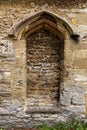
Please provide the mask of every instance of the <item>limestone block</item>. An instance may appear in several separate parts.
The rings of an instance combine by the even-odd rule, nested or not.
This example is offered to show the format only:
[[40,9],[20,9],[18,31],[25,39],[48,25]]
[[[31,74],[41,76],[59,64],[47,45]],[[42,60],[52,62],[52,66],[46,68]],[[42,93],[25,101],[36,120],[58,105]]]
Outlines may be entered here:
[[[82,24],[83,25],[79,24],[78,27],[78,31],[81,32],[82,35],[83,33],[86,34],[87,34],[86,31],[87,33],[87,24],[84,25]],[[85,21],[86,21],[86,20],[85,19]]]
[[77,51],[79,50],[75,50],[73,51],[74,59],[77,58],[75,59],[82,58],[87,58],[87,50],[82,49],[82,50]]
[[3,75],[4,74],[0,73],[0,79],[3,79]]
[[[71,46],[73,43],[74,42],[68,39],[65,40],[66,45],[65,46],[65,50],[69,50],[71,51]],[[66,52],[67,51],[65,51],[65,52]]]
[[73,55],[73,51],[71,50],[66,50],[65,55],[65,61],[64,62],[67,67],[71,67],[72,66],[73,58],[74,58]]
[[25,48],[18,48],[20,49],[15,49],[16,58],[17,57],[25,57],[26,52]]
[[[13,41],[15,49],[19,50],[18,49],[18,47],[20,52],[20,50],[24,50],[25,49],[26,51],[26,39],[23,38],[22,40],[18,40],[18,39]],[[22,49],[21,47],[22,45]]]
[[70,105],[70,98],[71,96],[69,92],[64,92],[64,93],[60,95],[60,101],[61,105],[68,106],[66,105]]
[[77,16],[79,26],[82,25],[84,30],[85,28],[83,27],[87,25],[87,17],[86,12],[87,14],[87,9],[85,8],[82,10],[78,10],[82,12],[81,14],[80,12]]
[[67,13],[68,17],[71,18],[75,18],[76,16],[77,15],[73,12],[69,13]]
[[87,116],[87,94],[84,95],[85,99],[85,113]]
[[14,80],[13,84],[19,88],[19,90],[23,87],[27,86],[26,85],[26,79],[12,79]]
[[1,46],[1,51],[2,49],[1,53],[4,54],[9,54],[14,55],[14,48],[11,40],[2,40],[0,44]]
[[10,78],[11,74],[11,72],[4,72],[3,74],[4,78]]
[[75,113],[69,110],[64,110],[63,112],[63,116],[66,117],[74,117],[75,115]]
[[10,92],[11,91],[11,87],[5,84],[0,84],[0,92]]
[[85,104],[84,95],[83,94],[73,93],[72,96],[71,100],[72,104],[77,105],[84,105]]
[[65,92],[66,91],[73,94],[73,93],[77,92],[75,93],[83,94],[84,96],[85,91],[84,87],[80,84],[75,85],[73,84],[67,84],[65,88]]
[[17,59],[16,57],[15,64],[15,68],[21,68],[21,69],[26,67],[26,57],[18,57]]
[[15,101],[9,100],[4,100],[3,103],[3,108],[0,108],[0,114],[14,114],[18,112],[18,111],[22,111],[23,108],[21,102],[16,100],[17,101],[13,100]]
[[11,112],[16,113],[17,111],[21,111],[23,109],[22,106],[22,105],[20,101],[17,101],[11,104],[9,104],[9,106],[7,108],[8,111]]
[[34,118],[38,118],[43,117],[39,114],[33,114],[32,117]]
[[[22,68],[12,68],[11,72],[11,76],[13,79],[17,79],[21,80],[26,78],[26,69]],[[14,72],[14,70],[15,70],[15,71]]]
[[76,105],[71,105],[67,107],[66,110],[69,110],[77,114],[78,115],[84,114],[85,112],[85,106],[83,105],[78,106],[80,105],[78,105],[74,106]]
[[77,58],[79,59],[74,59],[73,64],[74,68],[81,69],[87,69],[87,58]]
[[78,74],[74,75],[75,79],[73,80],[80,82],[82,81],[85,82],[87,81],[87,76],[85,75],[76,75]]
[[5,98],[10,97],[11,97],[11,93],[9,92],[0,92],[0,98],[7,97]]
[[79,43],[80,44],[74,44],[76,43],[71,44],[71,49],[79,51],[77,50],[87,50],[87,43],[86,45],[87,41],[86,38],[87,40],[87,38],[83,36],[83,39],[82,37]]
[[9,111],[4,108],[0,108],[0,115],[6,114],[4,115],[11,114],[8,112]]

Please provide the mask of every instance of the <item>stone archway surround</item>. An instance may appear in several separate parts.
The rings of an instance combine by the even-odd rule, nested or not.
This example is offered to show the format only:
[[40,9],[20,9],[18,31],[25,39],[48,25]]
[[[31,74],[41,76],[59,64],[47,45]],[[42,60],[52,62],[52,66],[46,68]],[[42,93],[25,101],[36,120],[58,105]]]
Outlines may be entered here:
[[[42,11],[32,16],[22,20],[22,21],[17,24],[17,26],[13,27],[9,34],[10,39],[11,38],[15,48],[15,55],[16,63],[14,66],[14,68],[19,70],[21,74],[22,75],[15,75],[14,82],[16,82],[21,79],[23,83],[22,86],[20,83],[19,87],[21,90],[22,94],[20,94],[22,98],[20,98],[21,101],[23,105],[23,109],[25,113],[27,109],[26,91],[27,89],[27,83],[26,76],[27,78],[26,71],[26,58],[27,60],[26,53],[26,38],[33,33],[39,30],[44,28],[48,30],[50,30],[50,32],[54,32],[60,39],[60,40],[64,42],[64,74],[63,81],[61,85],[61,88],[64,88],[66,91],[63,92],[63,95],[61,92],[60,101],[60,105],[57,110],[49,111],[42,111],[38,110],[35,112],[35,109],[28,110],[27,114],[33,113],[54,113],[58,115],[59,118],[59,115],[63,116],[63,112],[65,112],[64,114],[66,115],[68,110],[69,111],[73,113],[74,112],[76,112],[73,109],[75,107],[79,113],[78,105],[73,106],[73,108],[72,109],[72,104],[71,101],[72,97],[71,96],[74,91],[76,91],[75,88],[76,90],[75,86],[72,86],[72,91],[73,89],[72,93],[69,87],[68,89],[68,82],[73,82],[71,78],[70,80],[69,77],[67,75],[67,71],[72,70],[72,64],[71,60],[73,60],[73,53],[70,47],[71,44],[74,44],[74,40],[73,42],[71,38],[73,34],[74,36],[75,34],[73,30],[69,24],[64,20],[54,14],[47,11]],[[12,70],[13,78],[14,76],[14,70]],[[83,107],[83,111],[79,111],[83,113],[84,109]]]

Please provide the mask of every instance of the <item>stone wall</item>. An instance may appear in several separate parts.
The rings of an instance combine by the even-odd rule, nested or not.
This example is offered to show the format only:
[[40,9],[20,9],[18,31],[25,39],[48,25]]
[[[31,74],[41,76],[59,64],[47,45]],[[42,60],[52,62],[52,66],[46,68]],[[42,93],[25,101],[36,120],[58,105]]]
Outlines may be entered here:
[[64,45],[55,35],[50,33],[49,31],[45,30],[41,29],[43,30],[36,31],[35,34],[31,35],[28,39],[27,44],[27,95],[28,99],[27,103],[28,105],[28,109],[32,109],[33,106],[36,110],[36,108],[39,107],[39,109],[43,107],[45,109],[44,107],[49,108],[49,107],[54,108],[57,106],[58,97],[59,97],[58,91],[60,87],[61,81],[62,83],[61,75],[63,67],[63,53]]
[[[81,7],[77,6],[73,8],[74,7],[66,7],[65,4],[63,9],[61,6],[54,4],[52,5],[44,2],[42,6],[37,3],[28,2],[22,3],[24,2],[12,2],[6,1],[8,2],[0,2],[0,59],[0,126],[11,127],[31,127],[35,125],[38,125],[42,123],[52,123],[59,120],[66,120],[74,115],[80,118],[86,117],[87,113],[87,61],[86,63],[87,57],[87,19],[87,8],[81,5]],[[64,65],[63,68],[62,80],[60,86],[60,100],[57,102],[56,98],[52,109],[46,106],[45,111],[43,111],[43,105],[40,105],[41,108],[37,110],[33,109],[29,109],[28,104],[29,106],[30,100],[30,96],[33,92],[31,88],[30,84],[27,79],[30,72],[27,67],[32,67],[28,65],[28,55],[27,51],[32,51],[29,47],[25,37],[21,37],[21,28],[23,28],[27,25],[24,23],[19,29],[20,33],[14,33],[20,36],[17,38],[12,36],[12,34],[10,38],[8,35],[12,27],[15,27],[21,20],[24,21],[24,18],[31,17],[27,23],[29,24],[34,14],[37,14],[43,10],[48,11],[55,15],[55,18],[57,22],[58,27],[59,31],[63,32],[64,49],[63,47],[64,57],[61,57],[61,54],[55,54],[55,57],[60,56],[63,60]],[[48,22],[46,23],[52,25],[55,29],[51,29],[52,33],[47,36],[52,40],[48,44],[48,46],[57,40],[53,34],[59,35],[61,41],[61,35],[57,30],[55,25]],[[73,29],[75,33],[79,35],[79,41],[71,39],[69,33],[70,31],[69,26]],[[50,104],[54,101],[50,99],[53,97],[46,99],[44,96],[45,105]],[[25,32],[32,28],[33,24],[30,26],[25,28],[23,32],[25,35]],[[67,21],[68,25],[63,29],[61,24],[64,23],[63,21]],[[40,45],[45,41],[43,37],[41,42],[36,46],[37,50]],[[50,87],[48,87],[47,96],[49,97],[49,95],[53,96],[53,93],[48,94]],[[47,78],[50,74],[46,77],[42,77],[40,81],[43,82],[43,78]],[[55,51],[56,47],[52,47],[52,51]],[[53,61],[56,65],[56,58],[54,58]],[[52,16],[50,19],[56,23]],[[37,87],[37,91],[43,85]],[[60,17],[62,20],[56,18],[56,16]],[[41,103],[43,103],[42,100],[37,100]],[[31,34],[31,39],[35,36]],[[53,66],[56,71],[57,72],[56,66]],[[30,78],[34,78],[34,76],[30,76]],[[45,94],[45,91],[43,89],[43,94]],[[54,72],[53,72],[53,77],[50,78],[54,78]],[[33,90],[36,89],[34,85]],[[35,97],[35,90],[33,95]],[[38,34],[34,32],[36,36]],[[30,41],[30,47],[32,44]],[[52,85],[52,79],[50,83]],[[39,95],[38,93],[38,98],[40,98]],[[36,96],[34,100],[36,101]],[[37,18],[35,17],[34,21]],[[36,39],[34,38],[33,42]],[[38,57],[41,54],[39,53]],[[34,57],[37,55],[36,53]],[[37,38],[38,40],[38,35]],[[37,104],[38,106],[38,101]]]

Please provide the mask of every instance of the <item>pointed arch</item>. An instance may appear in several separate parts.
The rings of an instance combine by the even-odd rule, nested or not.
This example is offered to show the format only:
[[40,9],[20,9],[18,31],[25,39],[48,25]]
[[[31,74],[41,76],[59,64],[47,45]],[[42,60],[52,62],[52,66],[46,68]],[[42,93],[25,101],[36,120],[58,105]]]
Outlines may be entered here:
[[17,39],[21,39],[22,37],[26,37],[30,34],[40,29],[45,28],[53,32],[62,40],[64,40],[66,30],[69,34],[71,38],[73,35],[77,36],[72,28],[68,22],[67,22],[63,19],[56,15],[51,12],[47,11],[42,11],[26,18],[24,18],[14,27],[13,27],[8,35],[10,36],[8,37],[12,37]]

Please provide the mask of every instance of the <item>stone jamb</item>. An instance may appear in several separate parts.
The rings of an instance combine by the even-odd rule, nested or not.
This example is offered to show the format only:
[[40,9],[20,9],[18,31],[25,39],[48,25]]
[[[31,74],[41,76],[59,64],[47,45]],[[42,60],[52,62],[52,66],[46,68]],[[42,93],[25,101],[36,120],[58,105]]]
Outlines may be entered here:
[[[67,58],[66,51],[69,50],[70,50],[70,46],[72,43],[71,35],[75,35],[75,34],[73,30],[69,24],[64,20],[59,17],[58,17],[52,13],[51,13],[47,11],[43,11],[39,13],[34,16],[29,16],[28,18],[24,19],[19,23],[18,24],[17,26],[13,28],[9,34],[9,37],[13,39],[14,39],[13,42],[15,49],[19,49],[20,46],[23,46],[18,44],[22,44],[21,43],[25,44],[25,45],[22,51],[25,54],[23,55],[26,55],[26,41],[26,37],[37,30],[38,30],[44,27],[50,30],[50,31],[54,31],[59,37],[62,41],[63,38],[64,44],[64,59],[65,57],[64,62],[64,75],[63,82],[61,84],[61,91],[63,90],[64,86],[65,83],[68,78],[68,76],[66,79],[67,67],[67,63],[68,65],[67,61],[68,57]],[[42,13],[46,13],[46,14],[51,16],[51,14],[54,19],[55,19],[57,23],[55,25],[55,23],[51,21],[49,23],[49,19],[48,21],[43,19],[38,21],[36,21],[38,22],[33,24],[33,22],[34,22],[39,18],[41,14],[44,14]],[[25,104],[23,109],[24,109],[25,112],[26,110],[27,104],[25,98],[26,100],[26,83],[25,83],[25,87],[23,89],[25,92],[24,97],[23,104]],[[24,68],[24,72],[26,73],[26,62],[25,63],[22,67]],[[19,45],[15,46],[15,40],[17,44]],[[33,26],[37,28],[33,29]],[[25,77],[25,81],[26,81],[26,75]],[[26,56],[25,57],[25,61],[26,60]],[[17,59],[17,54],[16,57]],[[19,57],[21,58],[20,55]],[[15,67],[16,69],[16,64]],[[66,108],[65,106],[64,109]],[[70,64],[69,66],[71,66]],[[40,24],[42,25],[39,25]],[[68,108],[68,105],[67,106]]]

